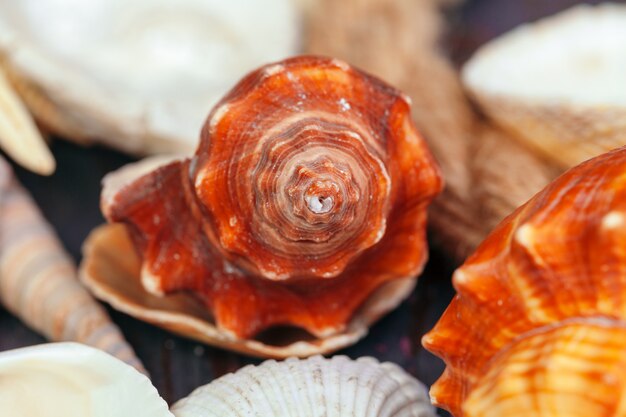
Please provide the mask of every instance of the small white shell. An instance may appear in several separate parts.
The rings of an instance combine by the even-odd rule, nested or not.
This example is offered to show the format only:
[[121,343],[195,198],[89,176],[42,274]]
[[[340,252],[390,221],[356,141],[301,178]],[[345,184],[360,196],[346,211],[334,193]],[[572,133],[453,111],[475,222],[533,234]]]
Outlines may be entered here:
[[14,350],[0,353],[0,408],[2,417],[172,417],[165,401],[161,398],[146,376],[117,359],[99,350],[76,343],[54,343]]
[[269,360],[258,366],[247,366],[235,373],[226,375],[205,386],[198,388],[188,397],[175,404],[171,410],[176,417],[236,417],[253,416],[308,417],[434,417],[435,413],[428,398],[425,387],[395,364],[381,363],[371,357],[352,360],[344,356],[336,356],[331,359],[316,356],[305,360],[290,359],[280,362]]

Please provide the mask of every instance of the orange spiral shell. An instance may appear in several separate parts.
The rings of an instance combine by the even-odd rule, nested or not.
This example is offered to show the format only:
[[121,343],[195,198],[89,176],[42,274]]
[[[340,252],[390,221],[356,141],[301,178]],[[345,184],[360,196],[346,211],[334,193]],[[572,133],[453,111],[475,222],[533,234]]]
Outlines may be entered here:
[[426,257],[425,227],[426,207],[443,186],[437,166],[411,121],[409,100],[394,88],[337,60],[317,57],[297,57],[261,68],[246,76],[212,111],[202,131],[201,141],[194,158],[165,166],[125,187],[102,209],[109,221],[127,223],[143,256],[142,283],[153,294],[190,289],[200,296],[215,316],[217,325],[241,337],[250,337],[273,325],[294,325],[319,336],[341,331],[355,311],[375,290],[391,280],[409,278],[420,272]]
[[453,281],[458,293],[436,326],[423,340],[425,347],[443,359],[447,365],[445,373],[430,391],[435,403],[450,410],[455,416],[600,416],[625,416],[626,408],[616,413],[626,388],[626,379],[615,375],[625,371],[626,356],[614,354],[618,350],[626,351],[625,325],[626,307],[626,148],[621,148],[586,162],[565,173],[501,223],[454,275]]

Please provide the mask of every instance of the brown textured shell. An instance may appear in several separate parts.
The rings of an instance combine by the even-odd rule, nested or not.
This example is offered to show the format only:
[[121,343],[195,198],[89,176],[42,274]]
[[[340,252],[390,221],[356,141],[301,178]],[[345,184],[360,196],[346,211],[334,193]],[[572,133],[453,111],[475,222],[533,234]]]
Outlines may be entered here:
[[[430,391],[436,404],[448,409],[456,416],[492,416],[490,410],[510,396],[519,395],[526,389],[531,410],[512,407],[503,415],[577,416],[592,415],[625,415],[605,413],[618,405],[603,400],[580,405],[576,414],[571,414],[569,399],[574,393],[585,397],[598,384],[594,379],[607,377],[613,381],[605,388],[610,391],[604,398],[620,398],[626,386],[622,379],[616,380],[604,372],[606,361],[611,361],[610,346],[597,341],[595,330],[587,329],[577,338],[555,334],[553,329],[570,325],[572,320],[579,320],[580,326],[597,327],[600,320],[607,327],[623,327],[626,315],[626,160],[626,148],[621,148],[584,163],[568,171],[501,223],[454,275],[454,284],[458,293],[436,326],[423,340],[425,347],[442,358],[448,364],[445,373]],[[539,368],[551,369],[566,359],[568,349],[573,349],[582,365],[568,392],[556,376],[535,383],[532,379]],[[501,376],[507,369],[522,373],[527,379],[496,393],[507,378]],[[623,328],[614,338],[605,338],[626,350]],[[556,392],[547,408],[542,408],[541,400],[549,392]],[[521,355],[519,344],[532,346]],[[569,370],[562,378],[573,378]],[[603,414],[591,407],[601,407]],[[618,361],[623,368],[623,358]]]
[[[443,186],[437,166],[410,119],[410,103],[404,95],[384,83],[337,60],[317,57],[297,57],[263,67],[246,76],[213,110],[203,129],[200,146],[192,159],[173,162],[103,194],[103,212],[109,221],[125,223],[142,258],[141,280],[146,291],[158,295],[190,290],[207,306],[218,328],[240,339],[250,339],[267,328],[285,325],[301,328],[319,339],[340,334],[348,329],[356,311],[384,285],[397,280],[413,280],[423,267],[427,254],[425,236],[426,206]],[[388,311],[400,302],[400,298],[386,302]],[[107,182],[124,182],[113,176]]]

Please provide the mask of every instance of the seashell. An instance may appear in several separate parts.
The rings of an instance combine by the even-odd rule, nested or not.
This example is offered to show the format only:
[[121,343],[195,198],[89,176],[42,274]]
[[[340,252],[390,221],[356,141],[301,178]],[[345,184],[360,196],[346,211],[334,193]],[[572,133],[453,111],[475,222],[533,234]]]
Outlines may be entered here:
[[450,410],[456,416],[566,416],[624,415],[622,398],[626,383],[623,372],[626,347],[626,309],[623,273],[626,235],[626,146],[588,161],[566,172],[501,223],[454,275],[453,281],[458,293],[434,329],[423,338],[424,346],[447,362],[446,371],[431,389],[431,396],[435,404]]
[[220,1],[192,0],[103,0],[86,2],[72,1],[70,14],[68,0],[23,0],[0,4],[0,53],[3,58],[2,64],[14,85],[36,118],[58,135],[82,142],[98,141],[132,154],[147,154],[169,152],[192,152],[205,117],[213,105],[244,72],[265,62],[278,59],[295,52],[299,36],[296,8],[291,0],[269,0],[261,2],[242,0]]
[[257,415],[261,416],[302,417],[435,417],[435,412],[428,399],[425,387],[394,363],[379,363],[376,359],[368,357],[352,360],[344,356],[336,356],[331,359],[316,356],[305,360],[291,358],[281,362],[270,360],[258,366],[246,366],[235,373],[226,375],[192,392],[190,396],[176,403],[171,410],[176,417],[210,417],[214,416],[231,417]]
[[37,173],[47,175],[52,173],[55,168],[55,161],[47,146],[22,102],[7,81],[2,71],[0,69],[0,147],[19,163],[26,168]]
[[435,417],[435,412],[428,399],[425,387],[395,364],[381,363],[372,358],[361,358],[355,361],[343,356],[328,359],[318,356],[306,360],[290,359],[283,362],[267,361],[258,366],[246,366],[235,373],[226,375],[196,390],[189,396],[176,403],[169,412],[166,404],[146,377],[128,365],[101,351],[75,343],[55,343],[20,349],[0,353],[0,406],[4,415],[38,417],[144,417],[230,417],[259,415],[311,417]]
[[429,226],[434,232],[431,236],[434,244],[443,247],[461,263],[503,218],[531,197],[559,174],[543,160],[477,113],[467,97],[455,68],[441,52],[441,33],[446,20],[440,10],[440,0],[351,0],[345,1],[317,0],[317,7],[308,15],[305,51],[316,54],[331,55],[345,60],[395,85],[411,97],[413,118],[439,164],[446,180],[446,186],[440,196],[433,201],[429,214]]
[[595,6],[581,5],[533,24],[524,25],[482,47],[463,69],[463,81],[487,114],[495,121],[529,146],[559,165],[566,168],[626,143],[626,63],[622,58],[626,45],[626,5],[608,3]]
[[[97,230],[86,244],[83,280],[97,296],[128,313],[210,343],[262,356],[307,355],[334,350],[362,337],[371,323],[401,302],[409,294],[427,256],[425,234],[426,206],[442,188],[438,168],[412,123],[406,97],[380,81],[337,60],[313,57],[297,57],[260,68],[244,78],[214,109],[206,123],[195,157],[176,161],[152,171],[141,165],[106,177],[101,206],[109,222],[124,223]],[[300,335],[281,347],[272,342],[260,344],[252,338],[278,325],[304,329],[309,335]],[[142,258],[141,264],[128,257],[128,232]],[[173,292],[190,301],[170,302]]]
[[4,417],[123,417],[127,416],[146,417],[172,417],[165,402],[158,394],[147,377],[130,366],[99,350],[81,344],[65,342],[39,345],[0,353],[0,408]]
[[17,183],[7,162],[0,158],[0,302],[29,326],[54,341],[75,341],[87,344],[104,350],[145,372],[139,360],[102,307],[79,282],[73,262],[27,192]]

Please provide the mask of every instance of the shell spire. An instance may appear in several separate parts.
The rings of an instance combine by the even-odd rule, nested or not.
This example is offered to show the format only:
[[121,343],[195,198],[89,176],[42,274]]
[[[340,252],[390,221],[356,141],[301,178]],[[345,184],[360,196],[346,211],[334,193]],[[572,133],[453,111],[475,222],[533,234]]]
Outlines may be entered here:
[[50,225],[46,222],[33,200],[15,179],[8,163],[0,157],[0,300],[5,307],[31,327],[52,341],[72,341],[84,343],[105,351],[132,365],[141,371],[146,372],[117,327],[111,320],[103,308],[79,282],[75,265],[62,247]]
[[626,382],[623,377],[624,362],[626,311],[626,148],[621,148],[583,163],[565,173],[501,223],[454,275],[453,281],[458,293],[434,329],[423,338],[426,348],[442,358],[448,364],[445,373],[430,391],[435,404],[450,410],[455,416],[558,416],[625,415],[623,395]]
[[[303,56],[264,66],[243,78],[211,112],[202,132],[200,144],[194,157],[144,171],[129,182],[125,170],[106,178],[101,208],[109,222],[125,223],[142,258],[141,281],[146,292],[159,295],[189,290],[202,300],[215,319],[217,327],[237,338],[248,339],[273,326],[295,326],[320,339],[346,331],[357,310],[385,286],[413,279],[421,271],[427,255],[425,235],[426,207],[443,186],[439,171],[431,155],[412,122],[407,97],[381,81],[335,59]],[[395,306],[408,294],[403,290],[391,296],[379,310],[377,317]]]

